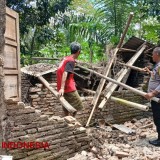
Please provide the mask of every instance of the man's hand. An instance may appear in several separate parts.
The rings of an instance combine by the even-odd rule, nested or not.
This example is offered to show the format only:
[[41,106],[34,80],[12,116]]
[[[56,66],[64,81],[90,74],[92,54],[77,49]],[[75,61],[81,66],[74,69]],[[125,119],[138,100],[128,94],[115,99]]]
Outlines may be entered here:
[[154,95],[151,91],[150,93],[147,93],[144,97],[149,100],[153,97],[154,97]]
[[142,68],[142,71],[146,72],[150,74],[153,72],[151,71],[150,70],[148,67],[144,67],[146,68]]
[[155,97],[158,93],[158,91],[154,90],[153,92],[147,93],[144,97],[149,100],[153,97]]
[[61,88],[59,91],[59,97],[63,96],[64,94],[64,89]]

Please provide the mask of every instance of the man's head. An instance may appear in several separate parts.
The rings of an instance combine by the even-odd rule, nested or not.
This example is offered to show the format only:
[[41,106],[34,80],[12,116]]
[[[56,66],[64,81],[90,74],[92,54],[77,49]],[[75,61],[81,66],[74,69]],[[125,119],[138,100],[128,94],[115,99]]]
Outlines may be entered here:
[[154,62],[159,62],[160,60],[160,47],[156,47],[153,51],[152,54],[152,58]]
[[77,42],[72,42],[70,46],[71,52],[71,54],[80,54],[81,49],[81,45]]

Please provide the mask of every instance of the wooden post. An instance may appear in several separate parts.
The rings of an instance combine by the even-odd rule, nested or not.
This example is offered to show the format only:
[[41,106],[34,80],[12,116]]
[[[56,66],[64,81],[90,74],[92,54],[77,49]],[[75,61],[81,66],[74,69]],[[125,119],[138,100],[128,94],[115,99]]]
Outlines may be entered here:
[[[125,36],[128,29],[133,16],[133,12],[131,12],[127,22],[127,24],[121,38],[119,43],[116,48],[113,55],[112,59],[110,60],[105,68],[104,73],[105,76],[108,76],[109,73],[112,65],[117,53],[118,52],[120,47],[121,47]],[[106,80],[105,79],[101,79],[101,80],[98,87],[92,103],[93,105],[93,107],[89,118],[87,122],[86,126],[88,126],[94,111],[96,107],[101,93],[104,86]]]
[[[104,72],[105,76],[108,76],[110,69],[114,60],[119,49],[122,45],[123,41],[129,26],[132,18],[133,17],[133,13],[130,13],[130,15],[126,26],[122,36],[118,45],[114,52],[113,56],[111,60],[111,62],[110,60],[105,68],[105,71]],[[86,126],[88,126],[92,116],[95,109],[101,93],[105,83],[105,79],[101,79],[100,83],[98,87],[92,103],[94,104],[92,105],[94,105],[89,118],[87,122]]]

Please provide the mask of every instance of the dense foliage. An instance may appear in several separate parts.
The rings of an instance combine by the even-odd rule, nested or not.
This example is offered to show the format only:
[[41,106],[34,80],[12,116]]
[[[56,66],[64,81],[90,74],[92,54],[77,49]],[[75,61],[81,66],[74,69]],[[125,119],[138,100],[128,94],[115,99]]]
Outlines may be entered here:
[[7,0],[7,6],[8,6],[18,12],[20,16],[20,24],[21,46],[21,57],[23,65],[29,63],[31,63],[30,58],[34,56],[49,57],[61,57],[70,54],[69,45],[72,41],[78,41],[82,46],[82,52],[80,59],[85,61],[96,62],[101,61],[106,58],[104,54],[105,52],[106,45],[113,44],[115,47],[118,43],[122,33],[130,12],[134,12],[134,17],[127,33],[126,40],[132,36],[136,36],[147,40],[155,44],[160,44],[160,5],[159,0],[57,0]]

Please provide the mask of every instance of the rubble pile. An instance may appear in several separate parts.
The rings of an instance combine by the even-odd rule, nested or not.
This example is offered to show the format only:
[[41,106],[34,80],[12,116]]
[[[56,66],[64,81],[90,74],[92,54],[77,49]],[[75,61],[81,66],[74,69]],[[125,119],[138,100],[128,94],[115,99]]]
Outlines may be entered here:
[[84,160],[120,160],[118,159],[125,160],[159,160],[160,158],[160,149],[159,147],[155,147],[149,144],[148,141],[149,139],[153,139],[157,137],[156,133],[156,129],[152,122],[151,118],[145,118],[138,120],[134,119],[131,121],[125,122],[124,125],[135,130],[135,134],[129,135],[120,131],[115,129],[108,126],[101,128],[90,128],[88,129],[88,133],[92,140],[90,144],[90,152],[83,151],[80,153],[75,155],[75,157],[68,159],[71,160],[75,160],[79,159]]
[[47,71],[51,69],[54,69],[56,66],[52,64],[40,63],[39,63],[32,65],[28,66],[28,71],[39,72],[43,72]]

